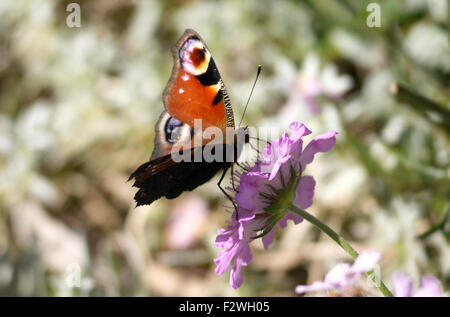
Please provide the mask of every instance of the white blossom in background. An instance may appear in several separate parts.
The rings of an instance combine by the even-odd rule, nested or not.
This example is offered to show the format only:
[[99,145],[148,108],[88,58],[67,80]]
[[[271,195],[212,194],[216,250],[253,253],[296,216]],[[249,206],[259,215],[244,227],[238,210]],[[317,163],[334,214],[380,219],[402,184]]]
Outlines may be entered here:
[[49,150],[54,144],[55,137],[49,129],[49,126],[52,119],[52,113],[53,111],[49,103],[38,101],[27,109],[18,119],[15,126],[15,136],[17,144],[17,147],[22,147],[34,151],[42,151]]
[[450,70],[450,45],[448,39],[448,35],[445,29],[441,28],[434,24],[427,22],[421,22],[412,26],[407,34],[403,44],[404,49],[414,60],[423,65],[431,68],[438,69],[449,74]]
[[47,152],[52,150],[55,144],[56,137],[49,128],[53,115],[53,110],[51,106],[45,102],[38,101],[31,105],[13,122],[5,117],[1,120],[2,126],[0,132],[5,132],[0,139],[0,155],[4,157],[6,163],[1,167],[0,180],[0,195],[3,194],[7,202],[12,203],[22,200],[27,193],[33,190],[34,185],[38,186],[33,193],[43,201],[51,204],[56,202],[57,192],[53,185],[43,177],[39,176],[35,170],[35,166],[41,157]]
[[47,212],[37,204],[30,202],[17,205],[11,212],[13,229],[18,245],[22,248],[29,248],[33,243],[37,243],[40,247],[42,259],[46,268],[56,273],[64,273],[69,264],[76,263],[83,267],[87,265],[89,260],[88,251],[85,238],[79,233],[65,225],[61,222],[47,214]]
[[306,105],[309,111],[314,115],[318,114],[320,110],[318,99],[319,97],[324,96],[330,98],[338,98],[350,89],[352,88],[353,84],[352,78],[347,75],[339,75],[337,68],[334,64],[328,64],[321,68],[319,57],[313,54],[309,54],[305,58],[301,69],[293,86],[292,92],[287,104],[287,107],[292,107]]
[[6,116],[0,114],[0,157],[8,155],[13,149],[12,130],[12,125],[13,127],[11,120]]
[[419,267],[427,267],[427,256],[424,249],[420,247],[422,242],[416,238],[418,232],[417,228],[419,216],[421,212],[421,208],[417,202],[413,200],[407,200],[397,196],[393,200],[388,210],[384,210],[377,208],[374,211],[374,221],[373,230],[371,234],[373,243],[387,245],[391,247],[397,246],[401,246],[401,251],[397,254],[396,259],[397,263],[393,263],[399,270],[409,272],[413,277],[418,278],[421,274]]
[[[284,60],[276,65],[282,68],[282,82],[278,86],[280,90],[286,92],[289,96],[285,106],[279,112],[276,116],[265,120],[260,124],[264,126],[280,127],[288,125],[292,120],[292,118],[300,118],[314,127],[316,123],[307,121],[318,115],[321,111],[322,103],[321,98],[336,100],[353,87],[353,81],[350,76],[339,74],[336,65],[330,63],[322,66],[318,56],[314,54],[309,54],[304,58],[303,63],[299,71],[296,71],[294,66],[289,61]],[[283,90],[281,84],[285,87]]]
[[405,0],[403,4],[404,11],[410,14],[420,12],[418,11],[424,10],[426,9],[427,3],[428,0]]
[[385,127],[383,128],[382,133],[382,138],[386,143],[391,144],[395,144],[401,140],[401,137],[407,127],[407,121],[404,117],[404,116],[398,114],[393,116],[388,120],[388,121]]
[[448,8],[448,4],[449,6],[448,0],[405,0],[404,5],[405,11],[409,13],[420,13],[420,11],[428,11],[433,19],[438,22],[445,23],[447,22]]
[[382,44],[366,41],[362,38],[348,32],[342,29],[334,29],[330,35],[330,39],[336,50],[345,57],[353,61],[358,65],[367,68],[374,68],[382,66],[385,60],[385,53]]
[[388,86],[393,82],[393,77],[390,71],[384,68],[372,70],[366,77],[360,94],[348,102],[343,104],[342,105],[342,113],[346,121],[359,120],[370,120],[382,115],[395,112],[393,97],[389,93]]
[[439,22],[446,23],[448,20],[448,16],[449,12],[448,8],[449,4],[448,0],[429,0],[427,1],[428,5],[428,9],[430,13],[430,14],[433,18],[434,19]]

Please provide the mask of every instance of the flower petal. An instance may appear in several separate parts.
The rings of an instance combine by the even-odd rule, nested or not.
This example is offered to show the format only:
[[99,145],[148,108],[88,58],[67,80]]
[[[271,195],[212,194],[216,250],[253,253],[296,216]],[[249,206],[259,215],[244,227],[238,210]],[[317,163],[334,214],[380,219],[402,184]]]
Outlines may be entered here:
[[325,282],[321,281],[317,281],[310,285],[299,285],[295,288],[295,292],[298,294],[302,294],[308,292],[326,291],[329,290],[333,289],[333,286]]
[[215,272],[217,275],[221,275],[225,273],[227,271],[230,264],[233,259],[236,255],[238,250],[238,245],[235,246],[235,247],[230,250],[222,250],[218,252],[218,256],[214,259],[214,263],[216,264]]
[[237,189],[236,197],[236,201],[239,206],[249,210],[253,210],[262,209],[263,207],[259,197],[261,191],[261,187],[269,181],[263,175],[257,172],[252,172],[242,175],[240,179],[240,184]]
[[287,222],[288,220],[292,220],[295,224],[298,224],[303,221],[303,218],[297,214],[293,212],[290,212],[279,221],[279,224],[281,228],[285,228],[287,226]]
[[268,250],[269,246],[273,243],[274,234],[275,230],[275,226],[271,231],[262,237],[262,239],[261,239],[265,250]]
[[352,270],[355,272],[362,273],[368,272],[368,271],[372,270],[381,259],[381,257],[382,257],[380,253],[376,251],[364,251],[359,254],[359,255],[352,266]]
[[305,125],[298,122],[292,122],[289,126],[289,127],[291,130],[291,134],[290,139],[294,142],[298,141],[299,140],[304,136],[308,135],[312,133]]
[[248,244],[245,244],[239,251],[239,256],[236,258],[231,271],[230,276],[230,283],[233,289],[236,289],[242,285],[243,281],[242,270],[242,266],[247,266],[251,260],[252,259],[251,250]]
[[288,156],[282,157],[277,160],[273,165],[272,167],[272,171],[270,172],[269,181],[273,180],[276,176],[281,166],[292,158],[291,157],[289,154]]
[[313,177],[311,176],[303,176],[300,181],[298,186],[296,190],[296,194],[295,198],[293,202],[296,206],[302,209],[306,209],[312,205],[315,185],[315,181]]
[[234,290],[235,290],[241,286],[243,282],[242,269],[242,267],[235,262],[232,269],[230,273],[230,284],[233,289]]
[[303,148],[303,144],[302,137],[311,134],[311,131],[303,124],[298,123],[300,122],[292,122],[289,127],[291,130],[291,134],[290,139],[292,142],[290,150],[290,153],[293,153],[294,157],[294,159],[296,158],[300,158]]
[[414,297],[441,297],[443,296],[443,292],[441,284],[439,280],[431,276],[422,276],[421,281],[419,289],[415,292]]
[[395,297],[410,297],[412,296],[413,286],[413,282],[412,278],[408,275],[404,273],[400,272],[396,272],[398,273],[394,273],[392,278],[394,286],[394,291]]
[[307,164],[311,163],[313,159],[315,154],[319,152],[327,152],[335,145],[336,141],[335,136],[339,133],[333,130],[325,133],[313,139],[305,148],[300,158],[300,162],[303,170],[304,170]]
[[281,166],[285,163],[291,159],[292,145],[293,141],[289,137],[288,133],[284,133],[280,139],[271,142],[263,151],[262,155],[263,159],[261,163],[260,170],[264,173],[269,174],[269,180],[273,180],[276,176]]
[[334,288],[338,288],[350,286],[354,285],[358,281],[360,274],[355,273],[351,270],[351,266],[346,263],[338,263],[328,272],[324,279],[325,283],[329,284],[334,286]]

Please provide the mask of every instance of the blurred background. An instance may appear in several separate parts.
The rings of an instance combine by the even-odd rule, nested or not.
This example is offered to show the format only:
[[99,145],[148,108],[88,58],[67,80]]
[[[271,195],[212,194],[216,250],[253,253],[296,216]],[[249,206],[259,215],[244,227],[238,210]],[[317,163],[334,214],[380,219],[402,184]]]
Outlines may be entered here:
[[[294,296],[294,286],[319,280],[336,262],[350,259],[337,245],[307,222],[279,231],[269,251],[264,251],[260,240],[252,244],[254,259],[244,270],[244,285],[234,292],[229,285],[229,275],[215,276],[213,259],[218,253],[213,243],[218,229],[225,227],[229,215],[222,206],[226,201],[213,181],[174,200],[161,199],[150,206],[134,207],[133,196],[136,190],[126,181],[130,173],[149,158],[153,146],[154,126],[163,108],[161,95],[172,70],[171,47],[187,27],[195,29],[207,43],[227,87],[236,118],[240,118],[259,63],[264,66],[243,123],[253,126],[276,126],[287,132],[290,121],[302,121],[316,136],[333,128],[340,132],[335,149],[320,156],[306,170],[317,182],[314,204],[309,211],[345,237],[358,250],[373,249],[382,252],[381,275],[390,287],[392,272],[404,271],[418,280],[421,275],[434,275],[447,291],[450,283],[449,165],[450,157],[450,55],[448,25],[450,7],[448,0],[380,0],[381,27],[368,27],[367,1],[342,0],[292,1],[140,1],[118,0],[77,1],[81,9],[81,28],[66,26],[68,1],[0,1],[0,296]],[[370,294],[380,295],[374,288]]]

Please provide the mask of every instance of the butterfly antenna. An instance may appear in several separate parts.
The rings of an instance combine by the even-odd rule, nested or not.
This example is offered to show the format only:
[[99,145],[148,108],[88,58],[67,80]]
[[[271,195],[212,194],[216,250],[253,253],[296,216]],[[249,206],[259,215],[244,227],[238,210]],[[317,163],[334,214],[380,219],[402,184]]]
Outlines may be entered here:
[[255,87],[256,83],[261,72],[262,66],[260,65],[258,65],[257,73],[249,96],[245,106],[244,111],[241,118],[239,123],[239,127],[240,127],[243,120],[244,116],[246,112],[246,110],[250,100]]

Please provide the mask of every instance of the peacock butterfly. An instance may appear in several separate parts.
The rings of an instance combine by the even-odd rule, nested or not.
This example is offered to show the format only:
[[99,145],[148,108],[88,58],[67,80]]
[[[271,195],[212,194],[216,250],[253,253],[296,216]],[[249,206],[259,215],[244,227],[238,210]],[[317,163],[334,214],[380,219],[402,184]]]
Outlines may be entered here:
[[[161,114],[155,128],[155,136],[154,147],[150,160],[137,168],[131,175],[128,180],[135,179],[133,186],[140,188],[134,196],[137,206],[149,204],[162,197],[170,199],[177,198],[183,191],[190,191],[210,180],[217,172],[222,171],[222,175],[217,185],[229,197],[225,191],[220,185],[226,172],[237,160],[244,144],[250,142],[246,127],[235,129],[234,118],[231,103],[219,72],[208,48],[197,32],[188,28],[172,48],[173,66],[171,77],[163,93],[163,101],[165,109]],[[219,155],[215,155],[213,160],[206,160],[202,155],[200,160],[191,159],[198,153],[202,153],[209,144],[209,138],[204,136],[204,132],[211,127],[218,129],[224,133],[224,137],[212,149],[212,154],[217,154],[217,149],[223,150]],[[187,159],[181,160],[175,159],[175,155],[182,152],[188,154]],[[243,135],[243,142],[237,141],[236,135]],[[196,120],[201,120],[201,127],[196,129]],[[230,130],[237,133],[230,138]],[[233,153],[231,158],[227,153]],[[200,143],[193,142],[200,139]]]

